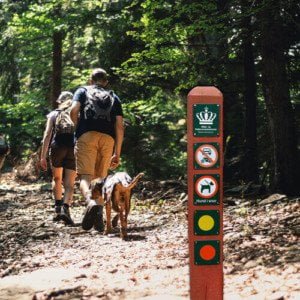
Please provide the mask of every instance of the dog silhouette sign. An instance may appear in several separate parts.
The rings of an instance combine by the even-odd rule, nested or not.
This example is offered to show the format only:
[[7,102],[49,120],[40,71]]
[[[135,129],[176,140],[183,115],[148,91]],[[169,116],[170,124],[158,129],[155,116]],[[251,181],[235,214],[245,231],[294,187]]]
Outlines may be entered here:
[[212,174],[210,175],[195,175],[194,182],[195,182],[194,189],[194,204],[197,205],[214,205],[219,204],[219,175],[217,174]]

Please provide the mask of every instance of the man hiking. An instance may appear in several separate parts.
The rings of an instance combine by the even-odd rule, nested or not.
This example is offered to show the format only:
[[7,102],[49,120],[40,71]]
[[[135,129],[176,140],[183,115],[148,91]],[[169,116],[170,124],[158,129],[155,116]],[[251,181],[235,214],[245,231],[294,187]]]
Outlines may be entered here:
[[103,208],[104,204],[102,198],[96,199],[91,199],[90,186],[92,179],[99,177],[104,178],[107,176],[109,168],[114,169],[119,166],[124,133],[122,105],[116,94],[111,91],[106,89],[108,83],[106,71],[100,68],[92,70],[91,79],[91,85],[79,88],[74,94],[71,112],[71,117],[76,127],[75,135],[77,140],[75,146],[76,169],[80,179],[80,190],[86,201],[87,205],[81,226],[85,230],[89,230],[93,227],[100,232],[104,231],[103,214]]

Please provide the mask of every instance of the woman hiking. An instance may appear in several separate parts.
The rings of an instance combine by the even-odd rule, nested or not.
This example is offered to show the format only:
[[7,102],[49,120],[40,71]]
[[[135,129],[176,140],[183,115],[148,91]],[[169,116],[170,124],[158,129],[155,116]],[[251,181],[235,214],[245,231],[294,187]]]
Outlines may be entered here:
[[[53,219],[55,221],[63,220],[66,225],[75,225],[70,215],[69,208],[73,199],[74,185],[76,174],[76,170],[74,152],[74,125],[70,118],[70,109],[71,107],[73,94],[64,90],[57,99],[58,109],[54,110],[47,115],[47,123],[42,142],[42,147],[40,161],[41,168],[45,171],[47,170],[47,155],[49,150],[50,159],[52,171],[52,186],[53,196],[55,200],[55,215]],[[64,188],[64,196],[63,193],[63,186]]]

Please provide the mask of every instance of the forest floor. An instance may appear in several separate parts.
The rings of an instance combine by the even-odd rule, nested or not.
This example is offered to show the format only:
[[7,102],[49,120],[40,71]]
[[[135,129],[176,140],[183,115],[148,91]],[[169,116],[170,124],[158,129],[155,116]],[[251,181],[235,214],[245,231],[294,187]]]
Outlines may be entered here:
[[[189,299],[189,265],[187,226],[187,205],[186,186],[170,181],[154,183],[140,182],[132,199],[133,207],[129,217],[129,241],[120,240],[118,232],[105,236],[93,230],[87,232],[82,230],[80,224],[84,207],[77,185],[71,213],[77,226],[69,227],[52,221],[53,213],[50,184],[44,181],[37,181],[33,183],[20,182],[10,173],[3,173],[0,180],[0,300],[47,299],[146,299],[150,300]],[[299,198],[290,198],[280,195],[273,195],[265,199],[241,199],[230,197],[225,198],[224,217],[224,298],[229,300],[246,299],[262,299],[279,300],[300,298],[299,283],[299,248],[296,243],[300,233],[299,214]]]

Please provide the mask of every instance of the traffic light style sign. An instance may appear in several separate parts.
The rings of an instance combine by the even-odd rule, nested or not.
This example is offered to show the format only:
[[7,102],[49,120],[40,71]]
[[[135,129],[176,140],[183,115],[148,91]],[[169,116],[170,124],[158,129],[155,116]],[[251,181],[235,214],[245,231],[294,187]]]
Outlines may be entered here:
[[223,176],[223,97],[221,92],[215,87],[196,87],[189,92],[188,97],[187,106],[188,144],[188,215],[189,237],[190,267],[190,298],[193,300],[223,300],[223,236]]

